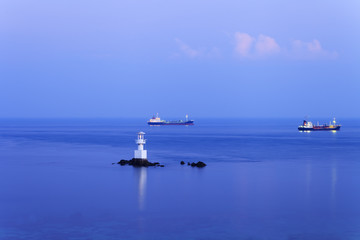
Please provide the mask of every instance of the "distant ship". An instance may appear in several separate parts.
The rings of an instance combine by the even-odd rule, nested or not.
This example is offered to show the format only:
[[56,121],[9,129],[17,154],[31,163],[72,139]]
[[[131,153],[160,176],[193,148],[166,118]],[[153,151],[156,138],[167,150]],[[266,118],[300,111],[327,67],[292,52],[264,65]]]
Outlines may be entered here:
[[337,125],[335,119],[334,117],[334,119],[329,125],[325,124],[321,125],[317,124],[318,125],[313,125],[313,123],[305,120],[304,119],[303,124],[298,127],[298,130],[303,131],[336,131],[340,130],[341,125]]
[[171,121],[161,120],[157,113],[156,118],[154,115],[148,122],[148,124],[151,125],[194,125],[194,120],[188,120],[188,115],[186,115],[186,120]]

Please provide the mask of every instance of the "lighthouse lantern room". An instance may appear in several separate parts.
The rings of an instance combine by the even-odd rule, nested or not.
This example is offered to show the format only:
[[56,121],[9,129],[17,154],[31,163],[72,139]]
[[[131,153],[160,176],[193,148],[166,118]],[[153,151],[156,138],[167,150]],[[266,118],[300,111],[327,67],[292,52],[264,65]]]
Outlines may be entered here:
[[146,142],[145,138],[144,137],[145,133],[143,132],[139,132],[138,135],[138,137],[135,142],[138,146],[138,149],[134,151],[134,158],[137,159],[141,159],[146,160],[147,158],[147,150],[144,150],[144,145]]

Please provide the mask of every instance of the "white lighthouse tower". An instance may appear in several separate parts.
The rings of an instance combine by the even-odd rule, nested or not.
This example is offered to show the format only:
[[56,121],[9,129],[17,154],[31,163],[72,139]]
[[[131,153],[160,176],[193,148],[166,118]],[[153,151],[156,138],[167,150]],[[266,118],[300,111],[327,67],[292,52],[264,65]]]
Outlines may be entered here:
[[144,145],[146,142],[145,138],[144,137],[145,133],[143,132],[139,132],[138,135],[138,139],[137,137],[136,141],[135,141],[138,146],[138,149],[134,151],[134,158],[137,159],[147,160],[147,150],[144,150]]

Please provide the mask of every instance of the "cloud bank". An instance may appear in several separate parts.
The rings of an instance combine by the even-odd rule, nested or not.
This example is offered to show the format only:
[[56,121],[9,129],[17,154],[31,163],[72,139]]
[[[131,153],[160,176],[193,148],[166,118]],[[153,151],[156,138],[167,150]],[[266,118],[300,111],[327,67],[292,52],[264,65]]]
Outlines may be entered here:
[[[264,34],[260,34],[256,37],[244,32],[235,32],[233,36],[234,46],[233,50],[237,58],[241,60],[261,60],[275,58],[279,59],[302,60],[335,60],[338,56],[337,51],[330,51],[323,48],[319,40],[315,39],[308,42],[300,40],[295,40],[291,41],[286,45],[281,45],[272,37]],[[216,47],[197,49],[199,48],[194,48],[178,38],[175,38],[175,42],[178,47],[178,52],[172,55],[175,57],[185,57],[193,59],[202,58],[214,58],[222,57],[222,51]]]
[[291,42],[291,46],[289,47],[279,45],[274,38],[261,34],[256,38],[246,33],[237,32],[234,34],[235,44],[235,48],[234,50],[237,56],[242,59],[261,59],[278,56],[280,57],[294,59],[336,59],[338,55],[335,51],[330,51],[323,49],[319,41],[315,39],[311,42],[307,42],[299,40],[295,40]]

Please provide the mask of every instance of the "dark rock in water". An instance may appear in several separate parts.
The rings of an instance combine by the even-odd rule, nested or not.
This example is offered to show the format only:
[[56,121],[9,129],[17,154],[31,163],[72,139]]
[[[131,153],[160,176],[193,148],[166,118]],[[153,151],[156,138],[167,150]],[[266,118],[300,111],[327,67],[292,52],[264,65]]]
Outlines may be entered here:
[[[150,162],[146,159],[138,159],[134,158],[130,160],[121,160],[117,163],[120,164],[122,166],[127,165],[131,165],[135,167],[142,167],[155,166],[159,165],[160,166],[158,162],[152,163]],[[164,166],[163,164],[162,166]]]
[[130,160],[130,164],[128,165],[132,165],[136,167],[142,167],[142,166],[146,167],[150,166],[154,166],[157,164],[153,163],[152,163],[145,159],[138,159],[132,158],[134,159]]
[[183,165],[186,163],[183,161],[181,161],[180,164]]
[[206,166],[207,165],[203,162],[199,161],[196,165],[196,166],[201,168]]
[[203,162],[200,161],[196,163],[195,162],[191,163],[191,167],[197,167],[201,168],[206,166],[207,165]]
[[160,167],[164,167],[164,165],[159,165]]
[[124,165],[128,164],[130,162],[127,160],[121,160],[117,163],[123,166]]
[[191,165],[189,161],[187,165]]

